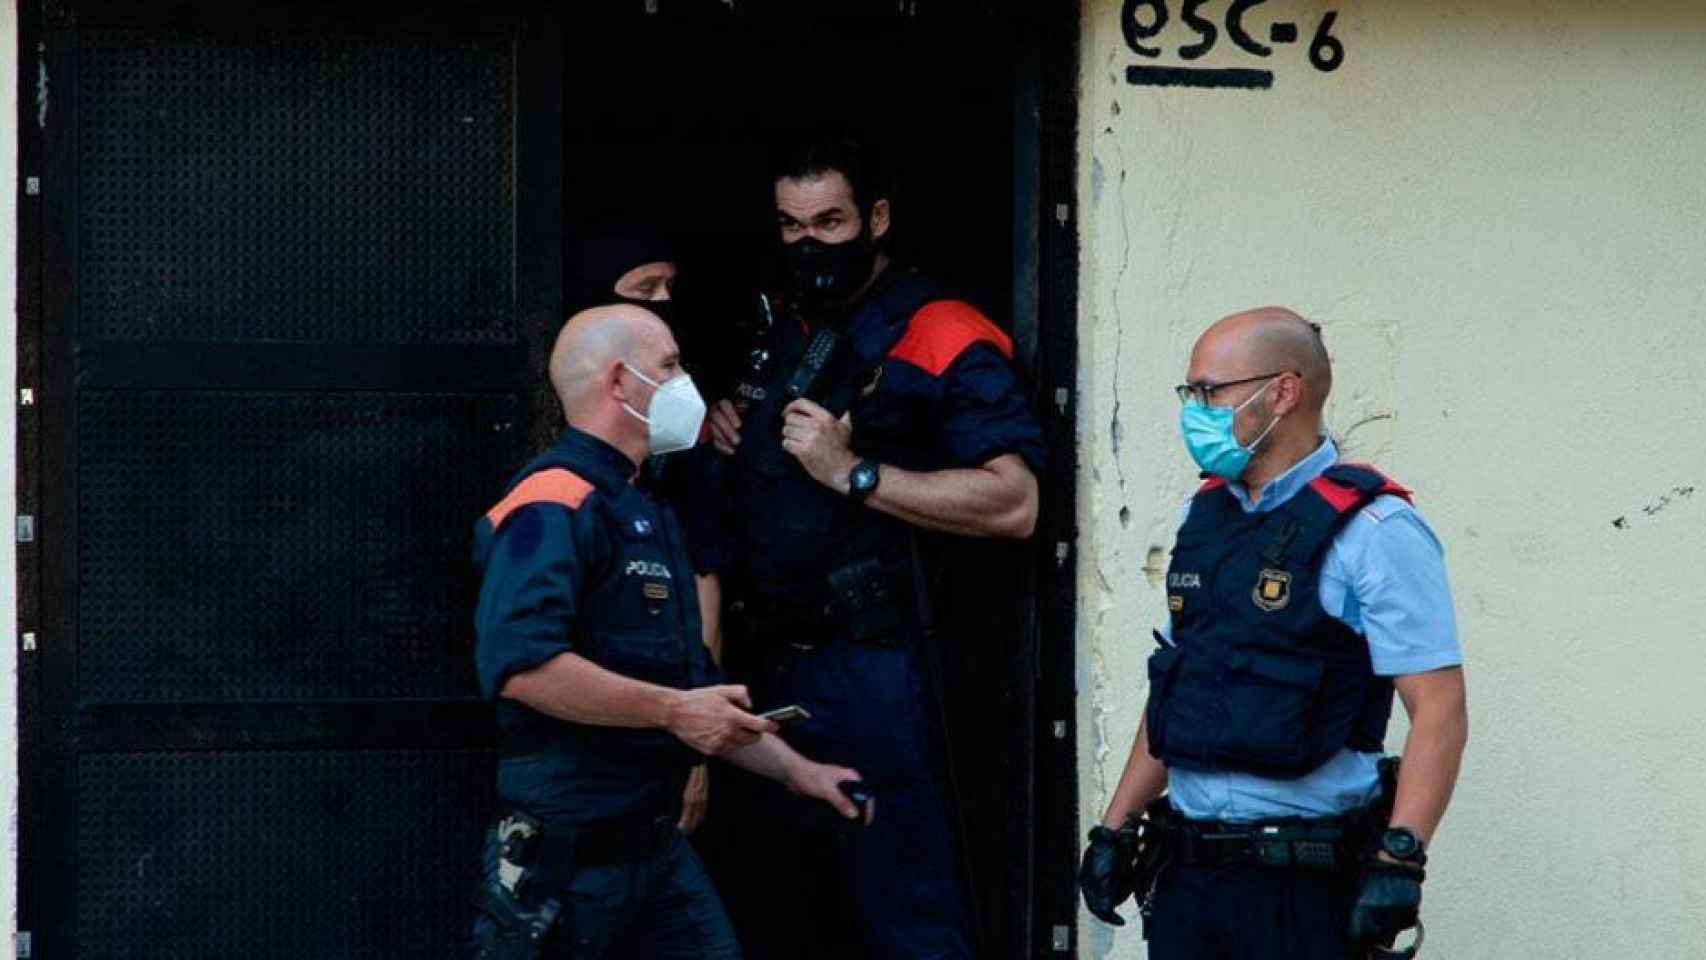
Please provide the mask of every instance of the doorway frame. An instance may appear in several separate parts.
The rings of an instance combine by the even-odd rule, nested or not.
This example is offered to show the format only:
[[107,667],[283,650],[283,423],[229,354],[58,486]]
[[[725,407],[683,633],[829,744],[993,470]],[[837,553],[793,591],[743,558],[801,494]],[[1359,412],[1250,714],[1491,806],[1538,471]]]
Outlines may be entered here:
[[[1017,216],[1035,218],[1023,232],[1035,236],[1036,331],[1015,330],[1016,340],[1032,360],[1033,400],[1049,450],[1049,464],[1039,488],[1040,508],[1033,553],[1037,565],[1033,598],[1036,678],[1030,752],[1034,777],[1030,803],[1035,831],[1034,887],[1028,892],[1031,955],[1037,959],[1078,956],[1076,871],[1079,814],[1076,713],[1078,410],[1078,312],[1079,250],[1077,203],[1081,0],[1050,3],[1028,78],[1015,88],[1015,168],[1021,176],[1034,165],[1022,161],[1026,142],[1035,143],[1036,203],[1015,203]],[[1015,290],[1015,316],[1028,315],[1017,307],[1025,302]]]

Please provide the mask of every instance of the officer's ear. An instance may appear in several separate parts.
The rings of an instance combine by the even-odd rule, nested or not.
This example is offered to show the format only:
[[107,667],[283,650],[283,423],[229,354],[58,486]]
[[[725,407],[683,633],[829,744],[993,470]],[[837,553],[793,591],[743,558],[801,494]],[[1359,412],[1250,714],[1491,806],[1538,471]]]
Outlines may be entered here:
[[1302,373],[1295,371],[1286,371],[1275,385],[1273,411],[1275,416],[1282,416],[1301,406],[1303,401],[1304,383]]
[[875,201],[871,208],[869,219],[870,235],[873,241],[881,239],[888,231],[890,224],[890,203],[886,197]]
[[626,390],[622,376],[625,366],[619,361],[612,361],[607,367],[605,373],[601,379],[602,389],[621,403],[627,403]]

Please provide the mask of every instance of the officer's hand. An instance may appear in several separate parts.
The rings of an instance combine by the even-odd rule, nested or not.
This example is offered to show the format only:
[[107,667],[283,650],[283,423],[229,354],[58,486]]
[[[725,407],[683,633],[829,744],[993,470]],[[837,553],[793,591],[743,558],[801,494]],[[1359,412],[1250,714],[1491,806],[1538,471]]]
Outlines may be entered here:
[[693,749],[708,755],[715,755],[756,742],[763,733],[775,733],[778,728],[775,723],[750,713],[751,702],[745,687],[738,685],[721,685],[676,692],[668,707],[665,728]]
[[727,399],[721,399],[711,408],[708,419],[710,424],[713,443],[716,449],[725,455],[733,455],[740,444],[741,419],[732,402]]
[[1358,896],[1351,911],[1349,933],[1359,955],[1374,945],[1390,945],[1398,933],[1416,925],[1421,899],[1421,884],[1426,874],[1420,867],[1377,859],[1364,865]]
[[685,835],[694,832],[704,821],[708,807],[708,770],[706,765],[702,763],[693,768],[684,789],[681,815],[677,825]]
[[816,403],[803,398],[794,401],[785,409],[782,433],[784,450],[796,457],[808,474],[822,484],[845,493],[848,476],[858,459],[850,452],[851,422],[847,416],[838,419]]
[[[842,782],[861,782],[863,778],[855,769],[834,765],[804,761],[789,773],[786,783],[789,789],[798,795],[820,800],[830,805],[843,817],[850,820],[860,820],[861,810],[840,788]],[[867,826],[874,820],[876,801],[874,797],[865,804],[862,817]]]
[[1136,868],[1129,846],[1121,843],[1117,832],[1101,824],[1090,831],[1088,844],[1083,854],[1078,879],[1080,889],[1087,909],[1100,920],[1115,926],[1124,926],[1124,920],[1114,910],[1134,893]]

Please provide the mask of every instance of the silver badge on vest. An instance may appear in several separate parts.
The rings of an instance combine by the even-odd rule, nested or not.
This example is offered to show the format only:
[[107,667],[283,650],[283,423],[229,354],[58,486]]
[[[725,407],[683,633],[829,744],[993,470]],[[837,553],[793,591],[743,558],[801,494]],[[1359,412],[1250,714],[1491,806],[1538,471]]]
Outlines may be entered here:
[[1257,607],[1267,612],[1274,612],[1284,609],[1289,603],[1291,596],[1291,574],[1287,571],[1270,568],[1265,568],[1260,572],[1256,585],[1252,588],[1251,599]]

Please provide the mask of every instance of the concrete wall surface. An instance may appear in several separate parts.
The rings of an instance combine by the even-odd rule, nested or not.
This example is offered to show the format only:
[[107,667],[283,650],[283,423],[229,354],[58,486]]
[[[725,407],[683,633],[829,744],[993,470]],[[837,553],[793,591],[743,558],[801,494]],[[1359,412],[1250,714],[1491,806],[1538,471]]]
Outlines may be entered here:
[[[1351,457],[1372,460],[1415,489],[1418,505],[1445,544],[1467,664],[1473,732],[1456,798],[1435,842],[1424,906],[1429,958],[1689,958],[1706,948],[1706,456],[1706,6],[1697,2],[1266,2],[1244,15],[1246,33],[1273,51],[1265,57],[1243,51],[1228,36],[1225,2],[1200,7],[1219,35],[1208,55],[1190,61],[1177,50],[1198,40],[1175,1],[1152,39],[1153,3],[1085,2],[1080,127],[1082,418],[1079,725],[1083,827],[1099,817],[1116,782],[1144,703],[1148,630],[1166,615],[1162,579],[1181,504],[1197,481],[1178,437],[1175,397],[1193,339],[1215,318],[1248,305],[1288,304],[1323,324],[1338,378],[1329,421]],[[1271,86],[1203,88],[1130,83],[1129,65],[1271,70]],[[1081,914],[1082,957],[1142,957],[1134,924],[1117,932]],[[1343,59],[1331,72],[1310,64],[1311,39],[1329,11]],[[1129,14],[1136,42],[1160,49],[1153,59],[1132,51],[1120,23]],[[1296,23],[1296,42],[1274,42],[1274,23]],[[1388,746],[1397,750],[1407,729],[1396,722]]]

